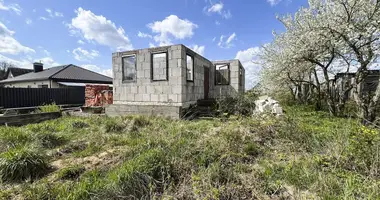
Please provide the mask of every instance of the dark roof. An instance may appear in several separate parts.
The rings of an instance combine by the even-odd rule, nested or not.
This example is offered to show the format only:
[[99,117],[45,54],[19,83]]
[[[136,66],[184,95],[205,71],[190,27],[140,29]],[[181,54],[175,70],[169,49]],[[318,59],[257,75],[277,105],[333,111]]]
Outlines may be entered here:
[[58,73],[54,74],[51,78],[54,80],[65,81],[70,82],[91,83],[99,83],[112,84],[112,78],[80,67],[74,65],[70,65],[63,70]]
[[112,84],[112,78],[96,73],[74,65],[70,64],[71,65],[65,65],[49,68],[37,73],[33,72],[16,77],[0,81],[1,84],[7,83],[18,82],[31,81],[51,79],[56,81],[67,82],[93,83],[99,83]]
[[9,67],[7,71],[7,76],[5,77],[8,77],[10,72],[11,74],[12,72],[13,77],[15,77],[25,74],[32,72],[33,72],[33,69],[18,68],[16,67]]

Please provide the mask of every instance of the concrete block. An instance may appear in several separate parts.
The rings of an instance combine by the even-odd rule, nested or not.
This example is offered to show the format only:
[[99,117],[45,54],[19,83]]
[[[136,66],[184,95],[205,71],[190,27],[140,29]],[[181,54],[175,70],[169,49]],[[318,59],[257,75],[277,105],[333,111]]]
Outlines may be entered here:
[[159,101],[162,102],[167,102],[168,100],[168,94],[160,94],[159,97]]
[[157,102],[159,101],[159,95],[157,94],[151,94],[150,97],[150,101]]
[[150,70],[151,66],[150,62],[144,62],[142,65],[144,70]]
[[162,86],[154,86],[154,93],[157,94],[162,94],[163,93],[163,89]]
[[178,102],[178,95],[174,94],[169,94],[168,97],[168,102]]
[[146,86],[146,93],[149,94],[153,94],[154,92],[154,86],[150,85]]
[[150,96],[150,94],[143,94],[143,96],[142,97],[144,102],[148,102],[151,101]]
[[126,100],[131,102],[135,101],[134,96],[134,94],[129,94],[127,95],[126,96]]
[[169,86],[162,86],[162,93],[165,94],[170,94],[171,92],[171,87]]
[[175,85],[173,86],[172,87],[172,94],[181,94],[182,91],[181,86]]
[[135,100],[134,98],[135,102],[139,102],[143,101],[143,94],[135,94],[135,98],[134,96]]
[[130,93],[133,94],[134,94],[138,93],[137,88],[137,86],[131,86],[130,89],[131,89]]
[[147,93],[146,86],[137,86],[138,88],[138,92],[139,94],[143,94]]
[[144,77],[146,78],[150,78],[151,77],[151,73],[150,70],[144,70]]
[[181,50],[173,50],[172,53],[172,59],[177,59],[181,58],[182,54]]

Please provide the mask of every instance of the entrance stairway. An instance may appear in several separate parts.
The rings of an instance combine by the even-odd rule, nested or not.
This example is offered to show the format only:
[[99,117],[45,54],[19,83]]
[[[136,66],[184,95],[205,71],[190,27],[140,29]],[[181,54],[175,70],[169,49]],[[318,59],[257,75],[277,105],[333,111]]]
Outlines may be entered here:
[[193,105],[186,113],[183,118],[187,119],[191,119],[208,118],[214,117],[218,114],[217,113],[215,109],[216,101],[215,99],[201,99],[203,100],[198,100],[196,105]]
[[199,118],[204,117],[213,117],[217,114],[215,109],[216,101],[215,99],[202,99],[197,101],[197,111],[198,115],[197,115]]

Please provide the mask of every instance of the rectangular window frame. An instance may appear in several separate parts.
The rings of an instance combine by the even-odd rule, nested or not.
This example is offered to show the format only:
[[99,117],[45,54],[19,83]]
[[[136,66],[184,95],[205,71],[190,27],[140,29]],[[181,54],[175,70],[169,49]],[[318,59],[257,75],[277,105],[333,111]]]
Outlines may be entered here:
[[[130,54],[128,55],[124,55],[121,57],[122,71],[122,83],[136,83],[137,81],[137,55],[135,54]],[[135,63],[134,61],[135,70],[136,74],[135,72],[134,80],[125,80],[124,77],[125,77],[124,74],[124,65],[123,58],[125,58],[126,57],[135,57]]]
[[[186,57],[186,81],[189,82],[194,82],[194,70],[195,70],[194,68],[195,64],[194,55],[191,54],[187,52],[186,55],[185,59]],[[192,61],[192,80],[188,80],[188,75],[187,68],[188,70],[187,61],[187,56],[191,57]]]
[[[214,65],[215,77],[214,84],[217,86],[226,85],[230,85],[230,80],[231,74],[230,67],[230,63],[218,63]],[[228,71],[228,78],[227,83],[222,84],[224,83],[222,83],[218,84],[220,83],[217,83],[217,71],[220,71],[218,70],[217,69],[217,65],[227,65]]]
[[[168,81],[169,79],[169,58],[168,51],[160,51],[156,52],[151,52],[151,68],[150,66],[151,73],[150,71],[151,81],[153,82]],[[154,54],[161,54],[164,53],[166,54],[166,79],[154,80],[153,67],[153,58]]]

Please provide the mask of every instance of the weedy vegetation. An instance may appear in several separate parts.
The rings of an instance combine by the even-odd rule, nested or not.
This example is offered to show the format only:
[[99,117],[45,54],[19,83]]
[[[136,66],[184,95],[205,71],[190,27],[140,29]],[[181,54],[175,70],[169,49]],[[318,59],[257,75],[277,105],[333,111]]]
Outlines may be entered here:
[[53,112],[59,112],[61,110],[59,106],[54,103],[50,104],[48,104],[40,106],[39,106],[37,111],[42,113]]
[[380,135],[377,127],[363,126],[357,119],[332,117],[327,112],[317,112],[305,106],[285,107],[286,115],[280,118],[265,114],[257,116],[231,116],[227,119],[197,120],[192,121],[174,120],[158,117],[129,116],[112,118],[101,116],[85,118],[75,117],[66,117],[37,124],[20,127],[0,127],[0,180],[0,199],[176,199],[380,199]]

